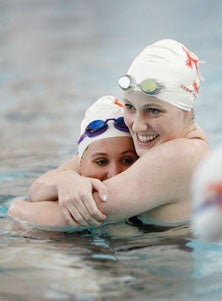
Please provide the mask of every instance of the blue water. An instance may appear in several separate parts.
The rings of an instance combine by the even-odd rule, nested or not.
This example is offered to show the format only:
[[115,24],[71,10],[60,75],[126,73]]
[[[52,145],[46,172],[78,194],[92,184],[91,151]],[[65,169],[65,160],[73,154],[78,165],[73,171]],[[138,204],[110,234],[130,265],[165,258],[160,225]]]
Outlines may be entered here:
[[[205,80],[202,84],[200,95],[195,104],[197,122],[207,133],[211,147],[221,144],[222,139],[221,102],[222,20],[221,16],[222,4],[220,0],[177,1],[119,0],[108,1],[102,0],[37,0],[1,0],[0,5],[0,88],[0,205],[3,206],[14,197],[26,194],[28,188],[34,179],[42,173],[59,165],[71,157],[74,152],[81,118],[86,108],[102,95],[112,94],[122,97],[117,85],[117,78],[126,72],[131,61],[146,45],[163,38],[175,38],[197,53],[201,60],[206,61],[200,68]],[[191,236],[187,229],[166,233],[147,233],[121,225],[116,225],[115,229],[104,229],[99,233],[60,233],[43,231],[8,219],[3,212],[0,216],[0,300],[82,300],[165,300],[222,300],[222,271],[221,262],[222,248],[219,243],[206,244]]]

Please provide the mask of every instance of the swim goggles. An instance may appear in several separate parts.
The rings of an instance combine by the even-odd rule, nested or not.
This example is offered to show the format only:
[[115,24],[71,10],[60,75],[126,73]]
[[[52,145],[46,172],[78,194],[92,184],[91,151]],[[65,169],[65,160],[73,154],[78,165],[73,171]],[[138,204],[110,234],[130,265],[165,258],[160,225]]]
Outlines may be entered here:
[[90,137],[94,137],[99,135],[105,132],[108,128],[108,122],[112,120],[113,122],[114,127],[119,130],[125,132],[129,132],[129,130],[124,121],[124,118],[122,117],[116,118],[118,119],[112,118],[106,119],[105,121],[101,120],[95,120],[89,123],[87,127],[85,128],[85,132],[81,135],[79,139],[78,144],[80,144],[86,136]]
[[162,90],[166,90],[166,87],[161,83],[155,79],[153,78],[146,79],[144,80],[139,84],[137,84],[134,78],[130,75],[127,74],[119,78],[118,83],[121,89],[125,91],[141,91],[146,94],[151,95],[155,95],[160,93],[164,91]]

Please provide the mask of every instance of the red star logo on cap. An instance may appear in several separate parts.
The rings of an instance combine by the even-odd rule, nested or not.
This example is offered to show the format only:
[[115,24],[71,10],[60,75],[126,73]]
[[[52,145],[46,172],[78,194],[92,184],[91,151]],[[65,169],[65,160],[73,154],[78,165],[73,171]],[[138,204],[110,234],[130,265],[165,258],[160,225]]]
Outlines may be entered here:
[[114,100],[114,104],[115,104],[120,107],[123,107],[123,104],[118,101],[120,100],[116,99]]
[[187,57],[186,64],[188,67],[193,68],[193,63],[198,71],[198,59],[196,59],[196,58],[192,56],[192,53],[188,51],[185,47],[182,47],[182,48],[185,52]]
[[199,92],[199,86],[198,82],[194,81],[193,84],[194,91],[198,94]]

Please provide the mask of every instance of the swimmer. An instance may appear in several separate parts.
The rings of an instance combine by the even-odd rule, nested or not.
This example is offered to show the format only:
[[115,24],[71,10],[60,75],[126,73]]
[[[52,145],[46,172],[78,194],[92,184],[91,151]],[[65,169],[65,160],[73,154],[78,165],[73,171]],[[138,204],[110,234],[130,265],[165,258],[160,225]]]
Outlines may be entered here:
[[197,168],[194,174],[192,181],[192,199],[193,205],[192,228],[195,235],[202,239],[206,241],[222,241],[222,147],[218,147],[218,148],[210,152],[201,162]]
[[[118,101],[114,96],[105,96],[100,98],[86,111],[85,116],[81,124],[81,130],[78,145],[78,157],[80,168],[80,174],[85,177],[94,178],[94,184],[96,188],[96,179],[103,181],[112,177],[124,171],[132,165],[136,161],[138,157],[133,146],[133,142],[128,129],[124,122],[123,115],[123,104]],[[47,226],[68,226],[61,213],[57,200],[44,202],[32,202],[21,200],[15,200],[11,205],[8,212],[9,216],[40,225]],[[101,214],[99,218],[106,219],[105,215]],[[91,211],[95,210],[92,205]]]

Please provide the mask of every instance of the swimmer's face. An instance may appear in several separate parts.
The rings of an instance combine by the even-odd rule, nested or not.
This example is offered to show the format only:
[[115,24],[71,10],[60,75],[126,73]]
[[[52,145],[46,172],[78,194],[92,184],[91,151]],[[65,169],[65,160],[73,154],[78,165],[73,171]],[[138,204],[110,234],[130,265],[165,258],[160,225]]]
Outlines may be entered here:
[[136,153],[134,148],[132,139],[129,137],[116,137],[114,138],[107,138],[95,141],[88,146],[84,153],[80,163],[81,173],[83,176],[96,178],[102,180],[110,178],[124,171],[132,165],[136,161],[138,157]]
[[155,97],[145,95],[144,93],[138,92],[125,92],[123,96],[124,102],[124,120],[129,129],[134,142],[135,148],[138,155],[141,156],[148,150],[157,145],[170,140],[180,137],[184,137],[187,132],[187,129],[190,122],[190,113],[182,110],[164,101]]

